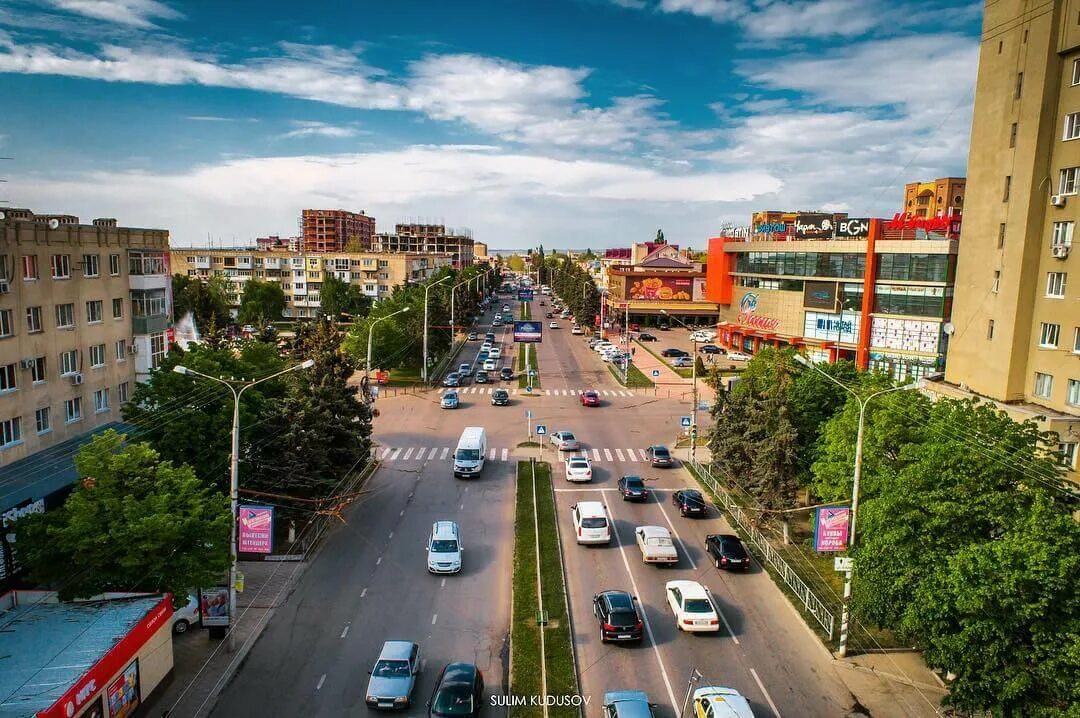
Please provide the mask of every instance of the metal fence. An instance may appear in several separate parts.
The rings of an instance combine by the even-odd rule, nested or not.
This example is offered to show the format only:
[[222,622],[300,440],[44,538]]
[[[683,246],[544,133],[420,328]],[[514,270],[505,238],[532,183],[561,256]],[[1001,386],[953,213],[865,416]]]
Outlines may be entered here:
[[756,527],[748,514],[731,497],[727,490],[714,476],[710,469],[696,461],[687,461],[694,469],[701,482],[705,484],[743,532],[749,537],[751,549],[755,549],[759,559],[774,570],[802,603],[807,611],[827,632],[828,639],[832,640],[835,621],[834,615],[772,546],[766,538]]

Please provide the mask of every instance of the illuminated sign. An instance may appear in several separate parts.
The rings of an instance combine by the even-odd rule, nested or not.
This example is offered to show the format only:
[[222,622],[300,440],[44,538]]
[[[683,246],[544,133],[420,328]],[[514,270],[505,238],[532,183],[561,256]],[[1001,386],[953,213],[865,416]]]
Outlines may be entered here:
[[750,327],[767,331],[774,331],[780,326],[780,320],[764,316],[743,312],[737,316],[738,323]]
[[794,224],[794,234],[796,238],[809,239],[827,239],[832,237],[834,228],[834,219],[832,215],[824,214],[801,214],[796,216],[796,220]]
[[928,232],[948,232],[950,228],[950,223],[953,218],[947,217],[917,217],[901,213],[896,213],[892,220],[887,221],[885,225],[885,229],[896,230],[916,230],[921,229]]
[[784,233],[787,231],[787,227],[786,223],[781,222],[779,223],[766,223],[755,225],[754,231],[758,233]]
[[542,322],[536,321],[513,321],[513,340],[516,342],[524,342],[533,343],[542,341]]

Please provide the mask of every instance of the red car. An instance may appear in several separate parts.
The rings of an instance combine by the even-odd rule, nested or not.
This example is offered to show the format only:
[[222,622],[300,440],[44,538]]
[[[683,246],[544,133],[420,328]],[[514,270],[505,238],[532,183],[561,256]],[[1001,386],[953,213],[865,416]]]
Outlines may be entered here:
[[598,392],[594,390],[586,390],[581,393],[580,398],[581,404],[584,406],[593,406],[597,407],[600,406],[600,396]]

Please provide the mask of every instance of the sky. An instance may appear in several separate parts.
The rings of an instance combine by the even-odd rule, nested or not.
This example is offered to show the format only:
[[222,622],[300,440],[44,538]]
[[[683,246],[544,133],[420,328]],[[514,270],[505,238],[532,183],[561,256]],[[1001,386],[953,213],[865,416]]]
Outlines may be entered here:
[[401,221],[429,221],[468,231],[492,248],[605,248],[649,240],[662,227],[669,242],[699,248],[727,227],[749,224],[751,212],[764,209],[848,211],[854,216],[890,216],[900,208],[905,182],[965,174],[983,3],[966,0],[457,0],[342,1],[0,0],[0,157],[0,206],[118,219],[123,226],[168,228],[174,245],[251,244],[258,235],[295,236],[302,207],[365,210],[385,232]]

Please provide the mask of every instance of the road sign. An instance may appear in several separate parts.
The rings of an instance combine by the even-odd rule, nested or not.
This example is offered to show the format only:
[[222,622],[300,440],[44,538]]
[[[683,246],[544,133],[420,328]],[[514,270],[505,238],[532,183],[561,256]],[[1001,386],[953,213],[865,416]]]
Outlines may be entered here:
[[526,392],[528,393],[532,393],[533,389],[533,387],[531,384],[526,386]]
[[547,433],[546,429],[546,425],[537,425],[536,428],[536,434],[539,435],[544,435]]
[[526,410],[526,417],[531,420],[532,416],[531,410]]
[[711,408],[707,400],[702,400],[698,402],[698,410],[707,411]]
[[660,375],[660,370],[658,369],[653,369],[652,372],[652,376],[655,377],[659,377]]
[[834,557],[834,570],[840,572],[847,572],[853,570],[853,558],[849,557]]
[[528,369],[527,373],[529,377],[533,377],[536,376],[536,371],[532,369]]
[[682,427],[687,428],[691,427],[691,417],[687,416],[682,416],[680,422]]

